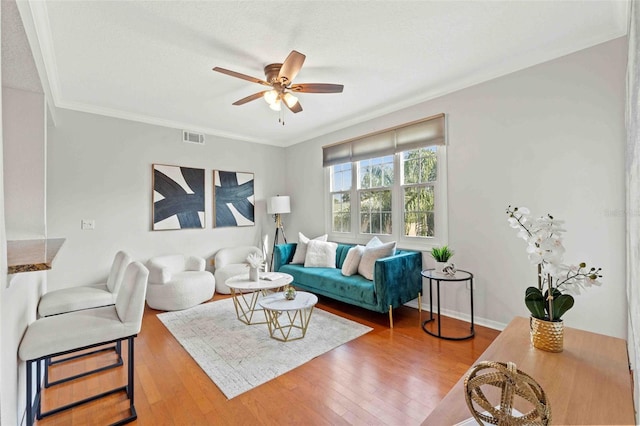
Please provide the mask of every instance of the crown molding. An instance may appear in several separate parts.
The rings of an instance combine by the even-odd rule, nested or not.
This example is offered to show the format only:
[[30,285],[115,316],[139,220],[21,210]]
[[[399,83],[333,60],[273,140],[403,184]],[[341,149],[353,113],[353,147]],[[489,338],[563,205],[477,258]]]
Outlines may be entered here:
[[[58,93],[57,78],[55,78],[55,61],[52,69],[51,61],[53,57],[50,52],[51,47],[50,32],[46,15],[46,5],[44,1],[40,2],[34,2],[22,0],[17,0],[16,3],[23,25],[31,51],[42,88],[44,93],[52,123],[54,127],[58,119],[56,109],[57,97]],[[45,31],[48,35],[40,34]],[[44,24],[42,21],[44,16]]]

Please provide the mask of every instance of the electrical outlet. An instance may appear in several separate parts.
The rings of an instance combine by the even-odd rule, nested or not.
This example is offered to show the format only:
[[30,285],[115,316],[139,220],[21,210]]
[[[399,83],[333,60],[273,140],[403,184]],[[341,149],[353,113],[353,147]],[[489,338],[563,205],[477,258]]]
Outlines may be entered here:
[[90,220],[85,219],[81,220],[81,229],[84,230],[94,230],[95,228],[95,220]]

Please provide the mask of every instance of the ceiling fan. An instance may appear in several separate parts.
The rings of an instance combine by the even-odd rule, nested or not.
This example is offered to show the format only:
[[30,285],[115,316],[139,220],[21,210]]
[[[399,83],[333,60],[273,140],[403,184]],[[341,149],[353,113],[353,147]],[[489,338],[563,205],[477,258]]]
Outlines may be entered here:
[[263,97],[272,110],[280,111],[282,103],[295,114],[303,110],[297,98],[291,93],[342,93],[344,85],[319,83],[307,83],[293,84],[293,80],[301,69],[306,57],[305,55],[293,50],[288,56],[283,63],[275,63],[264,66],[265,80],[264,80],[226,69],[215,66],[212,70],[238,78],[270,87],[270,89],[255,93],[239,100],[233,103],[233,105],[241,105],[257,99]]

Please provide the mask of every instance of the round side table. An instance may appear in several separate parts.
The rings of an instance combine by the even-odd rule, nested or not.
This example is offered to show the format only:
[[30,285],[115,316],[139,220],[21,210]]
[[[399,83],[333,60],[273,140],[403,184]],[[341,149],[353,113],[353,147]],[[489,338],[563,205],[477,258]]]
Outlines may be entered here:
[[263,324],[267,322],[266,316],[264,320],[254,319],[254,314],[263,309],[256,307],[258,300],[263,297],[267,296],[269,290],[277,290],[292,282],[293,278],[291,275],[283,273],[277,273],[274,280],[259,279],[259,281],[251,281],[248,274],[244,274],[232,277],[226,280],[225,284],[229,287],[231,291],[238,320],[248,325],[257,324]]
[[[285,342],[304,338],[306,333],[313,310],[318,301],[317,296],[309,292],[298,291],[294,300],[289,300],[285,298],[284,293],[280,292],[266,297],[262,299],[258,302],[265,312],[270,335],[271,338]],[[295,330],[293,338],[290,334]]]
[[[422,327],[425,332],[436,337],[448,340],[464,340],[472,338],[475,334],[474,327],[473,290],[473,274],[467,271],[462,270],[458,270],[453,276],[441,273],[435,272],[435,269],[422,270],[421,275],[429,280],[430,318],[422,322]],[[464,282],[466,281],[470,282],[470,299],[471,315],[470,334],[460,337],[443,336],[441,332],[440,294],[440,282]],[[425,327],[427,323],[434,321],[436,319],[433,314],[433,305],[432,284],[436,280],[437,294],[437,314],[438,330],[437,334],[429,330]]]

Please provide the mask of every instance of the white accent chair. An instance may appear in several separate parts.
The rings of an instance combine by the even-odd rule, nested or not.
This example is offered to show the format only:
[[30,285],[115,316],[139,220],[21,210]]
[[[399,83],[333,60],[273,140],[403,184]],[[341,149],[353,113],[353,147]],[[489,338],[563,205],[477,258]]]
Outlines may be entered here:
[[114,304],[124,276],[125,271],[132,259],[128,254],[123,251],[116,252],[106,283],[92,285],[72,287],[53,291],[45,293],[41,298],[38,307],[38,314],[43,317],[65,313],[80,310],[112,305]]
[[253,253],[262,256],[262,252],[258,247],[250,246],[241,246],[237,247],[225,248],[219,250],[215,256],[215,269],[216,291],[221,294],[230,294],[231,290],[225,283],[228,278],[238,275],[244,274],[248,274],[249,270],[246,261],[247,257]]
[[215,279],[212,273],[205,270],[205,259],[195,256],[173,255],[154,257],[146,263],[149,270],[149,287],[147,293],[147,302],[150,307],[157,310],[171,311],[187,309],[211,299],[215,291]]
[[[18,355],[26,364],[26,425],[33,426],[35,416],[39,420],[45,417],[95,400],[119,392],[125,392],[129,401],[130,412],[128,417],[117,423],[122,424],[135,420],[137,416],[134,404],[134,339],[141,328],[149,271],[139,262],[132,262],[126,269],[121,287],[114,306],[109,306],[72,312],[38,319],[29,325],[20,344]],[[41,366],[45,360],[56,356],[72,354],[109,343],[120,343],[127,339],[128,360],[127,365],[127,384],[46,412],[41,411],[42,401]],[[88,372],[77,377],[92,374]],[[35,366],[35,378],[33,372]]]
[[[106,283],[66,288],[45,293],[41,298],[38,307],[38,314],[42,317],[47,317],[82,310],[114,305],[120,288],[122,284],[127,266],[132,262],[132,258],[124,251],[118,251],[115,256]],[[102,371],[123,365],[120,342],[112,346],[98,349],[78,355],[53,360],[49,358],[45,359],[44,374],[44,386],[48,387],[77,378],[87,374],[80,374],[52,382],[49,381],[49,368],[54,365],[104,351],[115,350],[117,357],[117,361],[102,368]]]

